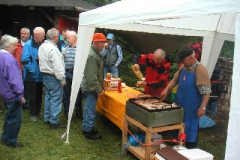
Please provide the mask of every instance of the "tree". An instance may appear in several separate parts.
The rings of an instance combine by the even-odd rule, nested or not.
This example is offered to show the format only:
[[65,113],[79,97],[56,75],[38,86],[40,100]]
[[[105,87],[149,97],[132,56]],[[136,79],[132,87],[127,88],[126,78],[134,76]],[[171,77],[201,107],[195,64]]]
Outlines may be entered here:
[[109,4],[113,3],[119,0],[83,0],[85,1],[98,7],[99,7]]

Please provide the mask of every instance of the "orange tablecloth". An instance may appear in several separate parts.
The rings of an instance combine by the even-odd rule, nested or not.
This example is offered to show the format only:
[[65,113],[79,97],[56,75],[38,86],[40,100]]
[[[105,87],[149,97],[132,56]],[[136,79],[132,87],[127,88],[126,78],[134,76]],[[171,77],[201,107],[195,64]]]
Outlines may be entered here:
[[118,91],[105,91],[105,95],[101,97],[98,98],[98,100],[96,108],[98,111],[104,115],[115,124],[122,130],[123,124],[122,126],[123,118],[123,117],[125,113],[126,106],[126,102],[129,98],[129,95],[133,95],[131,94],[137,95],[142,94],[142,93],[127,86],[126,85],[123,89],[122,87],[122,93],[118,93]]

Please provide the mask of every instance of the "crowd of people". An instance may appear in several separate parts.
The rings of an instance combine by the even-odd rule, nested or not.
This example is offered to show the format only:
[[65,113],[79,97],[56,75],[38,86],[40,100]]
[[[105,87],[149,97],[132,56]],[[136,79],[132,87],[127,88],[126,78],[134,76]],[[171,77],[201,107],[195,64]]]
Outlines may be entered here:
[[[41,113],[42,103],[43,85],[45,89],[44,105],[44,121],[51,129],[66,128],[66,125],[60,123],[59,115],[63,105],[65,117],[68,117],[75,58],[77,42],[77,32],[63,28],[61,35],[56,28],[51,28],[45,33],[44,27],[36,27],[33,31],[32,37],[28,28],[22,28],[20,32],[20,40],[9,35],[3,35],[0,42],[0,88],[1,86],[0,96],[4,99],[6,107],[8,111],[5,117],[1,142],[6,145],[14,148],[23,147],[22,143],[17,142],[17,139],[21,125],[22,115],[22,108],[29,108],[30,120],[34,122],[38,121],[38,117]],[[184,110],[185,133],[187,134],[186,145],[187,148],[195,148],[197,145],[198,128],[199,118],[205,114],[210,96],[211,90],[211,82],[206,68],[197,59],[200,55],[195,53],[194,49],[190,46],[185,46],[179,50],[175,61],[180,64],[178,70],[174,75],[173,79],[168,82],[170,72],[171,62],[163,49],[157,49],[154,53],[142,54],[133,57],[134,67],[136,71],[140,70],[140,66],[145,65],[146,69],[145,79],[141,84],[144,88],[146,94],[164,99],[174,86],[178,85],[175,102],[181,106]],[[104,95],[103,79],[110,72],[114,78],[119,77],[119,71],[118,67],[123,59],[123,54],[120,45],[115,42],[113,33],[108,33],[106,37],[103,33],[94,33],[92,40],[92,44],[89,51],[84,71],[82,80],[75,105],[75,110],[76,116],[82,119],[82,133],[86,138],[95,139],[100,139],[102,135],[94,128],[96,113],[96,106],[98,98]],[[85,102],[84,108],[82,108],[82,98],[84,94]],[[215,115],[216,110],[212,109]]]

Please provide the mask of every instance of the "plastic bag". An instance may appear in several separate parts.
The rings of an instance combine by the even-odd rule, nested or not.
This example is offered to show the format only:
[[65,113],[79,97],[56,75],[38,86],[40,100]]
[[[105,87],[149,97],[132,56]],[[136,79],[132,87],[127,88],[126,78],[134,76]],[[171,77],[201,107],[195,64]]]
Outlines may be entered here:
[[201,117],[200,116],[199,124],[199,128],[203,128],[214,127],[212,126],[216,125],[215,121],[214,121],[210,118],[204,115]]

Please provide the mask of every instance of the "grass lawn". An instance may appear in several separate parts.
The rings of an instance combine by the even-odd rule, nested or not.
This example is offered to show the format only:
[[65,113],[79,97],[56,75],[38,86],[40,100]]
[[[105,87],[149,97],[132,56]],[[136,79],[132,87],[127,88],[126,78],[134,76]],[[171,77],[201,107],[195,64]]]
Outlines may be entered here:
[[[102,139],[98,140],[93,140],[85,139],[81,132],[81,127],[82,121],[73,114],[70,131],[69,144],[65,143],[66,138],[61,139],[62,134],[65,132],[65,129],[50,129],[48,124],[43,123],[43,116],[40,116],[38,121],[34,122],[30,121],[29,110],[23,110],[23,119],[21,128],[20,133],[18,137],[18,141],[23,143],[25,147],[16,149],[12,148],[9,148],[3,145],[0,145],[1,160],[94,160],[122,160],[120,159],[129,160],[137,160],[137,158],[129,152],[125,157],[118,156],[121,152],[122,139],[121,130],[115,125],[111,122],[105,117],[99,113],[96,119],[96,127],[102,136]],[[222,138],[217,136],[221,134],[216,132],[212,132],[217,129],[209,130],[200,130],[199,139],[199,148],[203,149],[211,153],[215,156],[215,160],[223,160],[225,152],[226,128],[226,123],[221,123],[219,132],[221,132]],[[1,123],[0,128],[0,133],[2,133],[2,129],[4,118],[4,114],[0,114],[0,119]],[[67,124],[67,120],[62,112],[60,118],[62,123]],[[0,102],[1,107],[4,102]],[[5,114],[7,111],[5,109]]]

